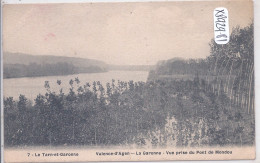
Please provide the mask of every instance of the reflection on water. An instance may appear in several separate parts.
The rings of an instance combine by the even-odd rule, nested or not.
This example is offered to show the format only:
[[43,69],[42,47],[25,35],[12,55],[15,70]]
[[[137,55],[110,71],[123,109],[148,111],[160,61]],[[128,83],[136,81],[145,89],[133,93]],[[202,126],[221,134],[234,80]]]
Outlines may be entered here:
[[[112,79],[124,81],[130,81],[128,80],[139,81],[146,81],[148,76],[148,72],[144,71],[109,71],[111,72],[99,73],[86,73],[78,74],[63,76],[54,76],[36,77],[16,78],[8,79],[4,79],[3,85],[4,97],[13,97],[15,101],[16,100],[18,99],[20,94],[21,94],[25,95],[28,99],[32,100],[35,99],[38,94],[45,94],[46,90],[44,87],[44,83],[45,81],[49,81],[50,85],[52,91],[58,92],[59,89],[62,88],[64,93],[67,93],[69,90],[70,84],[69,86],[69,81],[78,77],[82,85],[86,83],[87,82],[91,83],[95,81],[99,81],[103,84],[105,84],[112,81]],[[59,80],[63,81],[62,82],[60,86],[56,83],[58,79]]]

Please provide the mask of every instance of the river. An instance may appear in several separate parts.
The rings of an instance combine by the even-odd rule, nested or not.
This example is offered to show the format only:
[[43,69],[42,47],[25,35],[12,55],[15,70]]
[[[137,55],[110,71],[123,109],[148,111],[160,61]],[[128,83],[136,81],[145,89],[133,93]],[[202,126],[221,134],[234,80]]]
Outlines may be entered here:
[[[148,72],[146,71],[108,71],[110,72],[98,73],[88,73],[76,74],[64,76],[55,76],[33,77],[16,78],[4,79],[3,82],[3,87],[4,97],[13,97],[15,101],[16,100],[19,99],[20,94],[25,95],[25,98],[26,97],[31,100],[35,99],[38,94],[45,94],[46,90],[44,86],[45,81],[49,81],[50,87],[52,92],[53,91],[58,92],[59,89],[62,88],[64,93],[68,92],[70,87],[69,82],[72,79],[76,79],[74,78],[78,77],[80,81],[79,85],[83,85],[87,82],[92,83],[95,81],[100,81],[104,87],[106,83],[112,81],[112,79],[123,81],[127,81],[132,80],[136,82],[139,81],[146,81],[148,76]],[[57,80],[61,80],[61,82],[62,82],[60,86],[57,84]]]

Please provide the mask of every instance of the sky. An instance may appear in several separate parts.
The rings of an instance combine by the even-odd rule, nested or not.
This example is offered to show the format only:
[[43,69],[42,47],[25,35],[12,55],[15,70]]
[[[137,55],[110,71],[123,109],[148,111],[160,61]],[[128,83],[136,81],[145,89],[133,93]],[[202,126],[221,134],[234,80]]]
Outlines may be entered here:
[[8,4],[3,6],[3,52],[23,53],[35,55],[48,55],[65,56],[85,58],[101,60],[109,64],[126,65],[148,65],[155,64],[160,60],[167,60],[175,57],[188,58],[204,58],[210,55],[209,42],[214,36],[213,12],[216,7],[226,7],[229,13],[229,17],[230,33],[232,28],[238,25],[242,27],[249,25],[253,20],[253,10],[252,3],[245,2],[236,2],[220,1],[218,2],[159,2],[103,3],[88,3],[66,4]]

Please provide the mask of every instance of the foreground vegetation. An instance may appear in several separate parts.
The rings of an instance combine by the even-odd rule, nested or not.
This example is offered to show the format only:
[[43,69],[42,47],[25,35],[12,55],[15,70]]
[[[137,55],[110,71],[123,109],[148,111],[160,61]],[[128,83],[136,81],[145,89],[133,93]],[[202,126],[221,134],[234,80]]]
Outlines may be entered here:
[[[47,81],[45,84],[47,92],[44,96],[39,94],[35,100],[35,104],[31,105],[25,97],[21,95],[18,102],[13,101],[11,97],[4,99],[5,113],[5,142],[6,146],[23,145],[118,145],[132,144],[145,145],[150,143],[154,146],[165,146],[170,143],[175,146],[234,145],[252,145],[254,142],[254,118],[253,114],[248,114],[238,107],[230,102],[222,89],[220,97],[216,95],[211,91],[204,90],[212,90],[212,86],[197,77],[192,81],[173,81],[135,82],[131,81],[127,82],[118,81],[118,82],[107,83],[105,89],[100,82],[94,82],[91,86],[88,82],[84,86],[80,86],[80,82],[77,78],[70,81],[71,86],[70,93],[65,95],[61,89],[59,93],[52,92]],[[173,117],[176,120],[170,124],[171,129],[167,129],[167,125]],[[57,81],[58,86],[62,81]]]

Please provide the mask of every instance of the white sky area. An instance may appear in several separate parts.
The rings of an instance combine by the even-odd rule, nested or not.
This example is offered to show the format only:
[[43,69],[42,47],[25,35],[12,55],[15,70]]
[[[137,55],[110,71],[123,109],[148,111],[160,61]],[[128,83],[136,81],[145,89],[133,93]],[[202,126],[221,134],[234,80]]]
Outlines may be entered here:
[[216,7],[224,7],[228,9],[229,13],[229,17],[230,33],[233,26],[239,25],[242,27],[249,25],[253,20],[253,9],[252,4],[245,2],[226,2],[221,1],[217,2],[154,2],[132,3],[89,3],[67,4],[42,4],[4,5],[3,10],[3,52],[15,52],[36,55],[51,55],[77,57],[101,60],[109,64],[128,65],[142,65],[155,64],[160,60],[170,59],[175,57],[190,58],[204,58],[209,55],[210,51],[208,43],[214,37],[213,28],[213,12]]

